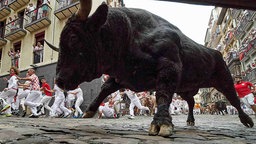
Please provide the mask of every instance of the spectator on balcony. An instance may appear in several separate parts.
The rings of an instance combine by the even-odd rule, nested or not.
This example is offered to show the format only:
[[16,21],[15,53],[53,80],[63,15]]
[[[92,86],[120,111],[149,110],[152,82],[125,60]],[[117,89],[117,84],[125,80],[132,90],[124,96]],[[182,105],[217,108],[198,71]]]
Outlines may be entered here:
[[35,8],[33,5],[33,3],[31,3],[27,6],[26,10],[26,14],[28,17],[28,23],[29,23],[35,20],[36,13]]
[[241,102],[245,104],[248,108],[251,107],[251,108],[254,112],[256,115],[256,104],[254,102],[254,97],[253,92],[254,94],[256,90],[254,85],[250,82],[246,81],[242,81],[242,77],[240,76],[236,76],[235,79],[235,84],[234,86],[241,101]]
[[8,50],[8,55],[11,59],[11,66],[15,66],[15,52],[13,48],[11,48],[9,52]]
[[39,63],[43,61],[43,49],[44,49],[42,44],[40,43],[42,42],[37,42],[37,46],[36,44],[33,45],[34,59],[34,63]]
[[19,64],[20,52],[18,49],[16,53],[15,51],[14,57],[15,67],[19,68]]
[[42,6],[42,10],[43,14],[42,12],[42,17],[47,17],[48,16],[48,12],[49,8],[48,4],[50,4],[50,1],[48,0],[43,0]]
[[9,18],[9,24],[7,25],[10,25],[10,32],[14,31],[16,29],[15,20],[13,20],[10,16]]
[[66,0],[59,0],[59,8],[58,6],[59,9],[65,6],[66,6]]

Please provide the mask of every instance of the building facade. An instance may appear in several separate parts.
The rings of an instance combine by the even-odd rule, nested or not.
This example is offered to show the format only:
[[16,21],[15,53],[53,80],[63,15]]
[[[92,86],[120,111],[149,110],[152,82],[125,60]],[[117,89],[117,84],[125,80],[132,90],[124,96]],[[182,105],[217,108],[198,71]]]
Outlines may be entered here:
[[[2,78],[4,77],[8,77],[10,67],[14,66],[18,67],[21,73],[20,76],[24,77],[29,68],[36,68],[36,73],[39,77],[45,77],[49,84],[53,87],[53,81],[55,74],[56,65],[58,58],[58,53],[49,48],[44,42],[45,39],[52,44],[58,46],[59,42],[60,34],[68,18],[78,10],[79,6],[79,0],[8,0],[2,0],[0,3],[0,90],[3,90],[7,84]],[[84,105],[88,105],[98,93],[100,91],[101,83],[101,79],[97,79],[89,83],[85,83],[81,84],[81,88],[83,89],[85,98]],[[111,7],[124,5],[123,1],[107,0],[93,0],[93,4],[91,14],[95,11],[98,6],[103,2],[107,2]]]
[[[256,11],[238,9],[226,8],[215,7],[212,11],[209,22],[209,26],[207,30],[205,40],[205,44],[207,47],[215,49],[219,51],[223,54],[223,57],[226,62],[229,69],[233,77],[234,76],[239,75],[243,76],[244,80],[246,80],[256,84],[256,38]],[[216,90],[208,90],[210,96],[208,101],[212,102],[217,101],[221,99],[226,99],[222,95],[215,91]]]

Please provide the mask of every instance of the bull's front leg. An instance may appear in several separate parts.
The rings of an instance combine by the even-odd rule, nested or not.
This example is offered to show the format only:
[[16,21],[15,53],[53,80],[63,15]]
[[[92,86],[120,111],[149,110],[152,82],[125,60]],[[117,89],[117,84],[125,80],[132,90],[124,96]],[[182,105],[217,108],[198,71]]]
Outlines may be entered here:
[[163,69],[159,72],[157,80],[156,97],[157,109],[157,113],[155,114],[149,130],[149,135],[159,135],[165,137],[167,137],[173,134],[173,130],[174,126],[172,122],[172,118],[170,114],[169,113],[169,107],[172,100],[172,97],[176,88],[177,87],[180,75],[180,71],[177,71],[181,68],[176,64],[178,63],[173,63],[167,60],[162,63],[163,65],[164,63]]
[[149,135],[154,135],[152,136],[159,135],[165,137],[167,137],[173,134],[173,129],[172,118],[170,114],[169,113],[169,108],[173,93],[171,94],[170,92],[164,91],[159,91],[161,90],[157,91],[156,92],[156,101],[158,106],[157,108],[157,112],[154,116],[153,120],[151,123],[149,130]]
[[108,96],[112,93],[120,89],[122,87],[117,83],[116,83],[114,78],[110,78],[102,85],[101,90],[99,94],[93,101],[89,106],[87,109],[84,113],[84,114],[83,118],[90,118],[94,116],[97,112],[97,110],[102,101]]

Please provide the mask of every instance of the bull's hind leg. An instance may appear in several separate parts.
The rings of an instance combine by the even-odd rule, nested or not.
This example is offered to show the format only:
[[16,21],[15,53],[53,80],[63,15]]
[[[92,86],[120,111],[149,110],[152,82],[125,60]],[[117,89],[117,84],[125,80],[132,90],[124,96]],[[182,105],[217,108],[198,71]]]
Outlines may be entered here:
[[100,104],[107,96],[116,91],[120,89],[121,87],[120,85],[116,83],[114,78],[110,78],[102,85],[100,93],[89,106],[84,114],[83,118],[90,118],[94,116],[95,115]]
[[195,121],[193,113],[194,106],[195,102],[193,96],[197,94],[198,90],[194,90],[196,91],[191,91],[183,93],[179,93],[179,94],[183,99],[187,101],[189,108],[189,110],[187,120],[187,125],[189,126],[193,126],[195,125]]
[[221,68],[224,70],[220,71],[219,70],[219,74],[216,78],[215,76],[216,82],[216,83],[214,87],[219,91],[225,95],[227,99],[230,103],[233,106],[237,109],[241,123],[247,127],[253,127],[254,124],[251,118],[242,110],[240,105],[240,101],[237,95],[234,87],[233,80],[227,68],[225,69]]

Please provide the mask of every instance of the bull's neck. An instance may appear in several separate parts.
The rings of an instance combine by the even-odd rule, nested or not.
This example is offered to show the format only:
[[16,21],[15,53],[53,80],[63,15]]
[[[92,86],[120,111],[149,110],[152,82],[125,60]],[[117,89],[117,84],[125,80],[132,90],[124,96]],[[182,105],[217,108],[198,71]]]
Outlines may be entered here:
[[115,75],[119,73],[121,66],[122,58],[123,60],[124,56],[122,50],[123,48],[120,46],[109,46],[106,44],[105,43],[101,49],[101,52],[99,56],[99,60],[98,67],[102,74],[104,74]]

